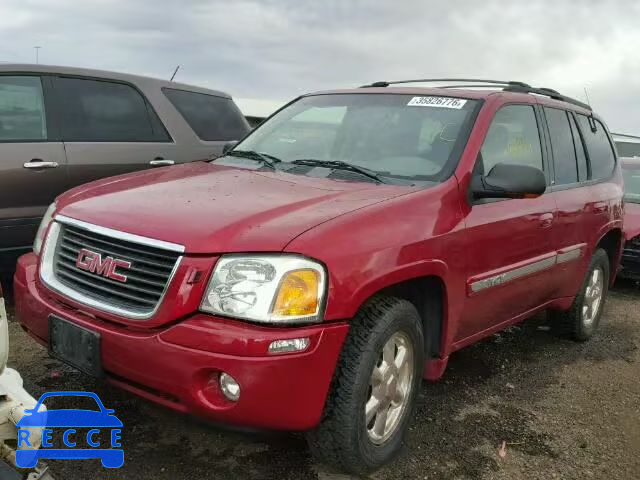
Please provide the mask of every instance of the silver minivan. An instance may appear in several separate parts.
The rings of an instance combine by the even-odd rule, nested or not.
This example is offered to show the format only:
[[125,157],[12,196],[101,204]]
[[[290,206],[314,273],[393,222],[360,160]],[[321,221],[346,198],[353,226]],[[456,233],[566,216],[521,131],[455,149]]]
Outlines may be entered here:
[[229,95],[222,92],[158,79],[104,71],[39,65],[0,64],[0,253],[30,247],[42,215],[57,195],[70,188],[96,179],[143,169],[199,160],[220,154],[225,144],[242,138],[249,130],[249,125]]

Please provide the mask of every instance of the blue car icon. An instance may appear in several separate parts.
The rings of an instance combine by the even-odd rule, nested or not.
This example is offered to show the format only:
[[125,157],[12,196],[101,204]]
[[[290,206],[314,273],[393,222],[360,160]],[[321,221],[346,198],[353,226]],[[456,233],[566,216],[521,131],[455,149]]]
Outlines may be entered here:
[[[113,414],[114,410],[105,408],[98,396],[93,392],[71,391],[61,391],[44,393],[34,408],[25,410],[25,414],[17,423],[18,431],[18,448],[16,452],[16,464],[22,468],[32,468],[36,466],[40,458],[53,459],[84,459],[99,458],[103,466],[109,468],[120,468],[124,462],[124,452],[120,445],[120,437],[122,422]],[[72,397],[89,397],[94,399],[100,410],[72,409],[59,409],[38,411],[46,398],[61,396]],[[21,430],[27,427],[43,427],[42,447],[38,449],[20,448],[31,446],[28,440],[29,430]],[[63,431],[62,435],[63,443],[67,448],[50,448],[53,429]],[[110,429],[108,449],[97,438],[101,430]],[[83,428],[91,428],[85,436],[77,433],[74,427]]]

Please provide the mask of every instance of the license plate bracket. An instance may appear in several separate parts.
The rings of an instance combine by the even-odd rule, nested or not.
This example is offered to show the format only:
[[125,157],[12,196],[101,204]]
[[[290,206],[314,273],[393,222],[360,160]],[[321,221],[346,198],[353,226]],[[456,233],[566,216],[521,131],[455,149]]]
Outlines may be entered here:
[[58,359],[83,372],[93,376],[100,377],[104,376],[101,360],[101,338],[98,332],[92,331],[61,318],[53,315],[49,317],[49,337],[48,348],[50,356]]

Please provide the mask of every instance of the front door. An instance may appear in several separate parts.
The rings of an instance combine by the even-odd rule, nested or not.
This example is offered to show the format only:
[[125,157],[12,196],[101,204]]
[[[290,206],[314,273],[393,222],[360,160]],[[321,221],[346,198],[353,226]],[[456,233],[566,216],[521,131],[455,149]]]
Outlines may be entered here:
[[11,249],[26,248],[31,245],[41,218],[49,205],[58,195],[67,189],[66,160],[63,144],[59,140],[53,126],[49,120],[48,107],[45,103],[43,79],[36,75],[24,75],[8,74],[0,76],[0,252]]
[[[553,282],[550,275],[556,260],[554,244],[551,233],[556,215],[556,206],[552,196],[545,194],[537,198],[475,201],[468,206],[465,235],[467,262],[467,296],[455,340],[460,341],[503,323],[548,301],[553,289]],[[506,105],[499,109],[493,119],[478,157],[474,174],[486,174],[498,163],[520,164],[536,167],[546,172],[540,133],[536,114],[533,105]]]
[[66,150],[70,185],[75,186],[101,178],[150,168],[165,161],[174,160],[177,148],[152,108],[140,91],[129,84],[105,80],[59,76],[54,78],[54,89],[57,101],[57,113],[61,126],[61,134]]

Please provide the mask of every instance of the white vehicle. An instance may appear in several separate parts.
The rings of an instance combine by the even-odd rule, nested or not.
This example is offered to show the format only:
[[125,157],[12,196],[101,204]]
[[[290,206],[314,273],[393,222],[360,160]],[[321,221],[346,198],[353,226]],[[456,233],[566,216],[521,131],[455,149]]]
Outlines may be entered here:
[[617,150],[620,157],[626,157],[631,158],[636,157],[640,157],[640,136],[629,135],[625,134],[616,133],[612,133],[613,140],[616,145]]
[[[23,381],[20,375],[16,370],[7,367],[9,348],[8,320],[1,285],[0,288],[0,458],[15,466],[15,446],[17,442],[17,429],[16,424],[24,414],[25,409],[34,408],[37,402],[23,387]],[[42,428],[28,428],[32,431],[29,438],[33,448],[38,448],[41,442]]]

